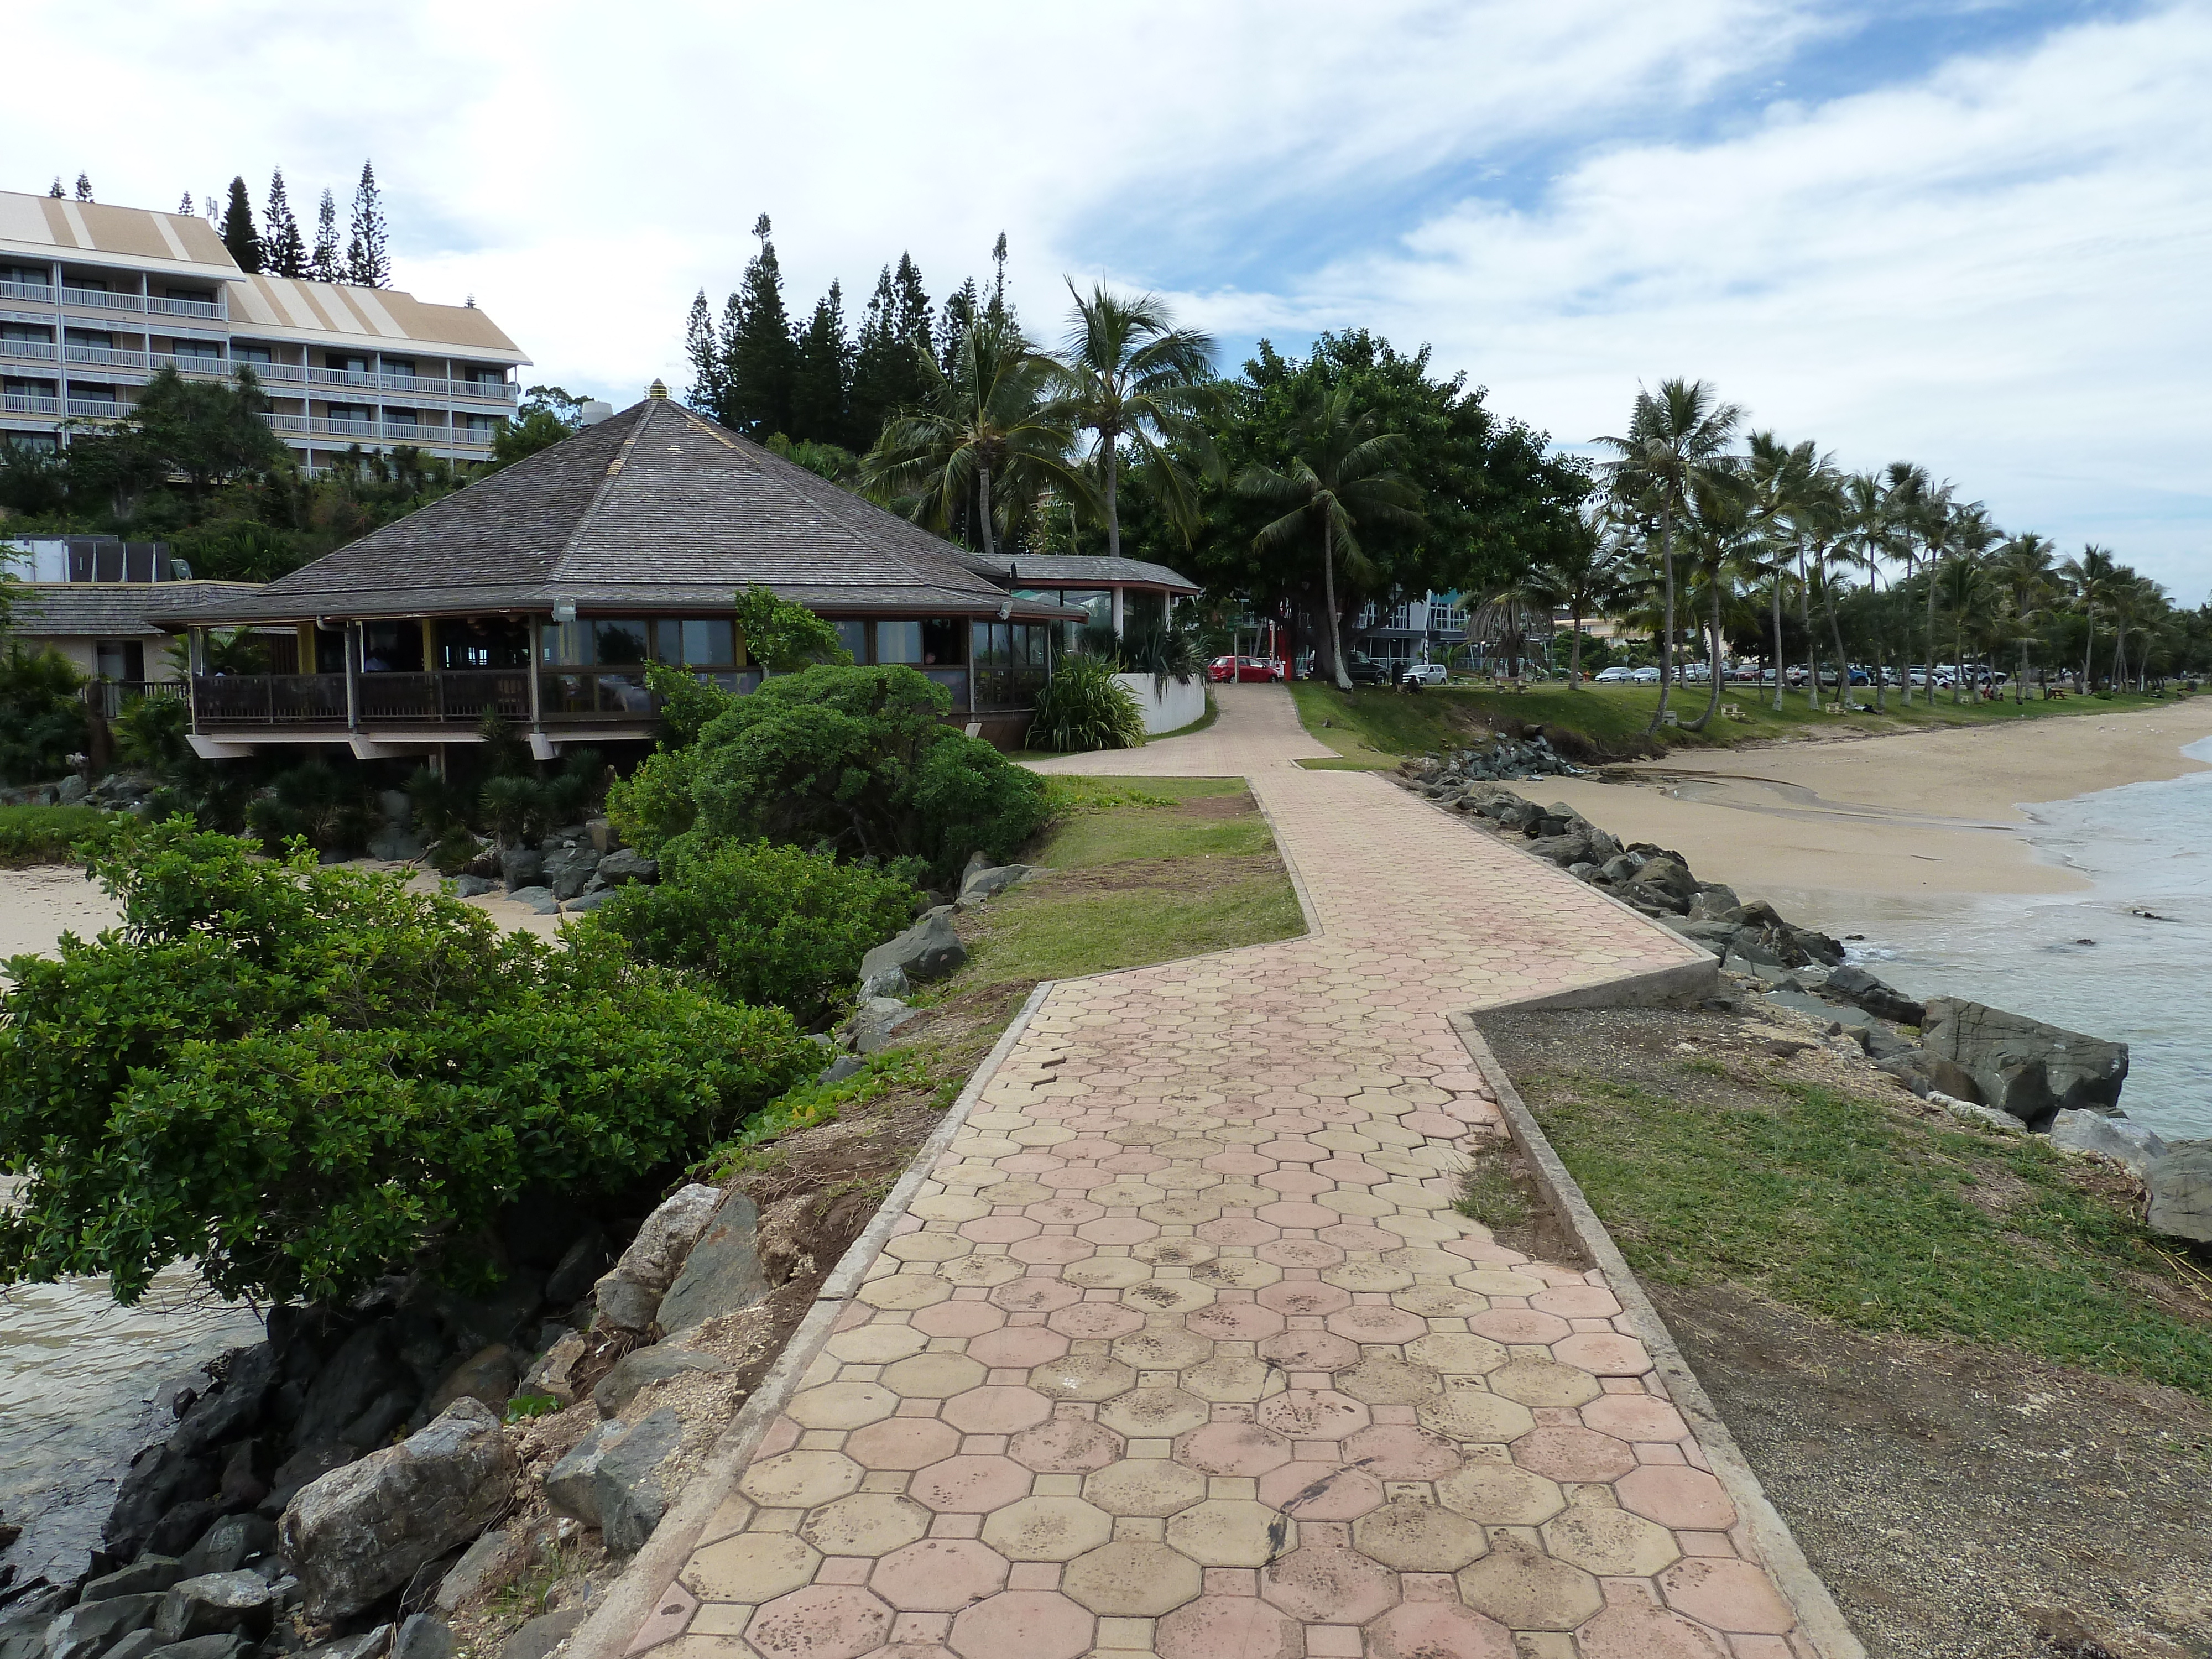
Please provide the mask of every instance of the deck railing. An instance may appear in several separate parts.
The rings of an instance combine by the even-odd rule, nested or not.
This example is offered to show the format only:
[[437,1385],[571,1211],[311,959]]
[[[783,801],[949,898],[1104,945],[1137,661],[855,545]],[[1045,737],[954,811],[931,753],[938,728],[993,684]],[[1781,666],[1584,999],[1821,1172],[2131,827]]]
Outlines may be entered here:
[[115,719],[127,704],[138,699],[151,702],[184,701],[189,697],[190,685],[181,679],[156,682],[101,679],[91,682],[82,688],[81,696],[88,706],[108,720]]
[[335,673],[304,675],[218,675],[197,677],[192,683],[191,696],[196,725],[202,729],[231,726],[347,725],[346,676]]

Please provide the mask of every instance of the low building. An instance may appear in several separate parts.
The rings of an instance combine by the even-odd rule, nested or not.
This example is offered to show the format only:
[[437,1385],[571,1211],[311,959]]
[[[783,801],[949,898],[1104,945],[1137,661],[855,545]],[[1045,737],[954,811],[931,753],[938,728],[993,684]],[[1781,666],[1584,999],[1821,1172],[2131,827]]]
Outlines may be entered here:
[[[1054,635],[1084,615],[1055,601],[1024,598],[981,573],[964,551],[669,399],[657,381],[648,398],[250,593],[175,604],[161,620],[192,640],[192,744],[204,757],[240,757],[273,744],[344,744],[363,758],[474,743],[488,714],[514,724],[544,759],[569,744],[647,741],[659,728],[647,666],[668,663],[739,693],[757,687],[761,675],[735,625],[736,593],[760,584],[830,620],[858,662],[908,664],[945,688],[957,720],[997,742],[1018,741],[1049,672]],[[209,629],[288,626],[296,637],[295,672],[222,676],[205,672]]]
[[0,441],[52,449],[79,426],[127,417],[147,380],[165,367],[191,378],[227,379],[250,367],[270,398],[270,422],[310,472],[326,467],[354,446],[375,453],[409,445],[460,463],[489,459],[494,436],[512,418],[520,392],[514,372],[530,360],[482,309],[422,301],[407,292],[245,273],[210,222],[191,216],[0,191]]
[[1085,612],[1085,618],[1070,623],[1071,629],[1102,624],[1110,626],[1117,636],[1167,623],[1177,601],[1195,598],[1202,589],[1167,566],[1125,557],[1062,555],[1023,555],[990,559],[966,555],[975,567],[1006,585],[1018,597],[1055,603]]

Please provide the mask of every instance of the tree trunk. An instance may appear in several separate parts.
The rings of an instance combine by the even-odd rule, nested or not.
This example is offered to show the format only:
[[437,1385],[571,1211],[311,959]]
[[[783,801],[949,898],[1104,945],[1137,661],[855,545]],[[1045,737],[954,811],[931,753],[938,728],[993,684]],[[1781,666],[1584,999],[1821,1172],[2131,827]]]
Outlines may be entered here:
[[1663,722],[1671,690],[1673,635],[1675,629],[1675,590],[1671,541],[1671,510],[1662,508],[1662,544],[1664,581],[1664,627],[1660,643],[1661,689],[1658,701],[1646,733],[1655,732]]
[[1874,657],[1872,678],[1875,708],[1878,714],[1886,713],[1886,689],[1877,586],[1878,573],[1875,560],[1869,546],[1869,558],[1870,604],[1869,611],[1873,620]]
[[[1929,705],[1933,705],[1934,675],[1933,657],[1936,641],[1936,567],[1931,558],[1929,568],[1930,580],[1928,597],[1925,630],[1929,656]],[[1960,670],[1963,678],[1963,665],[1954,664],[1954,668]],[[1959,683],[1954,678],[1954,691]]]
[[1119,558],[1120,551],[1117,497],[1118,473],[1118,445],[1113,441],[1110,434],[1101,434],[1105,446],[1103,462],[1104,490],[1103,496],[1107,537],[1107,554],[1109,558]]
[[1582,639],[1580,630],[1581,612],[1578,608],[1571,608],[1571,623],[1573,629],[1572,642],[1571,650],[1570,689],[1577,689],[1581,684],[1580,662],[1582,652]]
[[1964,699],[1962,695],[1966,677],[1964,671],[1963,656],[1963,623],[1954,632],[1954,707],[1960,706]]
[[2026,678],[2027,671],[2027,643],[2024,635],[2019,641],[2019,669],[2015,689],[2015,705],[2024,707]]
[[1703,732],[1717,713],[1723,684],[1721,661],[1722,631],[1722,597],[1719,573],[1716,570],[1713,586],[1712,612],[1708,645],[1711,680],[1711,689],[1706,709],[1688,729]]
[[1801,587],[1801,623],[1807,635],[1808,680],[1808,686],[1810,706],[1814,712],[1819,712],[1820,696],[1816,637],[1810,625],[1810,605],[1811,584],[1804,546],[1801,541],[1799,547]]
[[[1905,662],[1901,665],[1903,683],[1901,699],[1902,706],[1909,709],[1912,705],[1912,690],[1911,681],[1911,632],[1908,610],[1904,629],[1905,638],[1904,647]],[[1908,542],[1906,555],[1907,570],[1905,584],[1909,588],[1914,572],[1914,562]],[[1932,676],[1929,687],[1929,701],[1932,704]]]
[[1774,711],[1778,714],[1784,712],[1784,653],[1782,624],[1782,602],[1780,590],[1780,568],[1778,563],[1774,572],[1771,587],[1771,615],[1773,645],[1771,660],[1777,681],[1774,696]]
[[979,514],[984,556],[988,559],[995,557],[995,547],[991,498],[991,468],[986,463],[979,470],[978,495]]
[[2079,690],[2079,694],[2086,696],[2089,690],[2094,646],[2094,609],[2093,602],[2087,609],[2087,637]]
[[1323,514],[1324,592],[1335,682],[1340,690],[1349,691],[1353,690],[1342,650],[1340,623],[1334,585],[1333,520],[1325,509]]
[[1837,699],[1839,706],[1848,701],[1849,678],[1849,666],[1841,638],[1832,582],[1824,582],[1824,608],[1829,621],[1838,672]]

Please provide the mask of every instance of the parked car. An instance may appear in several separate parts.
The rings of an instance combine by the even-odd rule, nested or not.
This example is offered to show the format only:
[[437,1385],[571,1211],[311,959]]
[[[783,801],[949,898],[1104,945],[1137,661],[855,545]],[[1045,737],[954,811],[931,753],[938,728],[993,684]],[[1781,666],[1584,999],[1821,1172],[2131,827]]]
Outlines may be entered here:
[[1614,665],[1603,669],[1595,676],[1595,684],[1627,684],[1633,680],[1638,671],[1631,667],[1624,665]]
[[1632,673],[1632,683],[1638,684],[1658,684],[1662,678],[1659,669],[1655,666],[1646,666],[1634,669]]
[[1214,682],[1271,683],[1285,678],[1284,666],[1280,660],[1245,656],[1224,657],[1214,659],[1208,666],[1208,678]]
[[1407,678],[1425,685],[1442,685],[1447,682],[1449,673],[1444,665],[1437,663],[1421,663],[1409,665],[1406,671]]
[[1390,665],[1357,652],[1347,653],[1346,667],[1348,677],[1354,684],[1387,685],[1392,682]]

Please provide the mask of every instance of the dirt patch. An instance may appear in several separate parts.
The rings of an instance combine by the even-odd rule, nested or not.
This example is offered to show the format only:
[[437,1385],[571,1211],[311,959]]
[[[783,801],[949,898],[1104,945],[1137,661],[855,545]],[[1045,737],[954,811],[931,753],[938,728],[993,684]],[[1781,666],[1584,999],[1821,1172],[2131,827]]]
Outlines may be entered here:
[[[1127,860],[1103,865],[1055,871],[1049,878],[1055,892],[1078,894],[1121,891],[1146,889],[1179,893],[1203,893],[1246,880],[1279,875],[1285,868],[1279,855],[1272,854],[1212,856],[1198,859]],[[981,931],[981,919],[974,925]]]
[[1257,809],[1249,790],[1241,790],[1188,797],[1178,802],[1175,810],[1181,816],[1209,820],[1224,820],[1249,816]]

